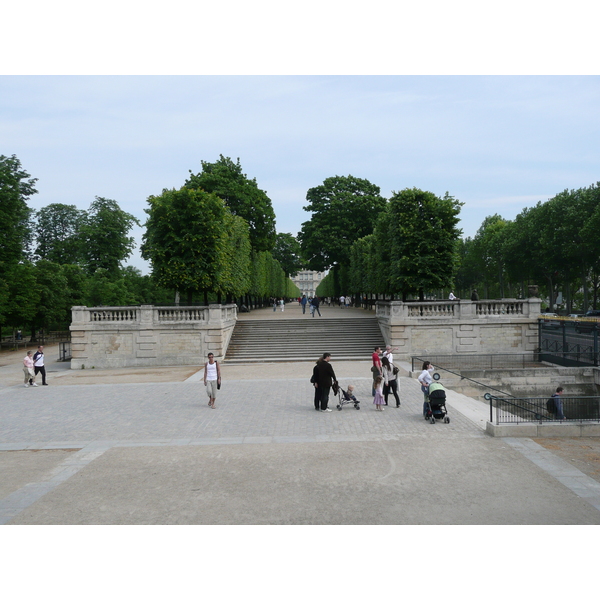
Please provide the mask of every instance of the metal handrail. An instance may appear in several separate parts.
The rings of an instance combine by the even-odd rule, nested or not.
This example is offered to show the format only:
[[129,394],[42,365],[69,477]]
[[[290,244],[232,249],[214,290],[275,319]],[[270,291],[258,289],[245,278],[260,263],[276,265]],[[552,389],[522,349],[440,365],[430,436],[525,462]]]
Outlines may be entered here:
[[[528,422],[532,421],[545,422],[561,421],[547,411],[546,404],[550,397],[516,398],[506,399],[486,394],[485,399],[490,401],[490,422],[493,422],[493,407],[495,402],[497,412],[501,407],[516,409],[511,418],[500,418],[497,413],[496,422]],[[600,396],[573,396],[567,397],[561,396],[562,411],[566,420],[572,422],[576,421],[580,422],[589,421],[600,422]],[[533,415],[532,419],[522,418],[526,415]]]

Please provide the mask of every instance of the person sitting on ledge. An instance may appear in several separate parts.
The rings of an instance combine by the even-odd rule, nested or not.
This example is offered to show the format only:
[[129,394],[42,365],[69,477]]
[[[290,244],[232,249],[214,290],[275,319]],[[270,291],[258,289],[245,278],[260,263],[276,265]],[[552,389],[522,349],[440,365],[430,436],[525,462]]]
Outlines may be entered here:
[[452,291],[451,291],[449,295],[449,300],[453,301],[455,300],[459,300],[459,298],[458,298],[454,295]]

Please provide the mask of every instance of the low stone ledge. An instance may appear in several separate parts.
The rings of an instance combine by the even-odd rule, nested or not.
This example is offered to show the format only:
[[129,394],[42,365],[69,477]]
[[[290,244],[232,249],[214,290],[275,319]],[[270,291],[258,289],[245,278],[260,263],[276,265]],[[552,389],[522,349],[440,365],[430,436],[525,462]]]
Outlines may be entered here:
[[566,421],[561,423],[508,423],[496,424],[488,421],[486,424],[486,433],[493,437],[522,437],[533,438],[578,437],[600,437],[600,423],[593,422],[579,423]]

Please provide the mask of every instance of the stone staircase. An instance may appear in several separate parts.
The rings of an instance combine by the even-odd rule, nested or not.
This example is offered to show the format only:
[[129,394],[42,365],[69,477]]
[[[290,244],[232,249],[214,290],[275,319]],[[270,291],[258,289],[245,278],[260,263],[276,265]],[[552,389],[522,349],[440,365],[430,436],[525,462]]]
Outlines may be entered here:
[[269,362],[274,361],[314,361],[325,352],[330,352],[335,360],[370,360],[375,344],[385,348],[385,342],[376,318],[332,318],[324,319],[306,318],[308,319],[250,320],[239,320],[236,324],[225,357],[227,363]]

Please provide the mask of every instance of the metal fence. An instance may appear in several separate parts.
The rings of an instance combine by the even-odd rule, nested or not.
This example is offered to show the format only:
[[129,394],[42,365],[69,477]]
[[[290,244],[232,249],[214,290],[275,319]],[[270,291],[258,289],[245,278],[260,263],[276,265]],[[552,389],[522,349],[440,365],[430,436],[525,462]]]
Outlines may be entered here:
[[486,394],[485,396],[490,402],[490,422],[494,423],[551,422],[562,422],[566,421],[577,422],[600,422],[600,396],[561,397],[562,411],[565,419],[560,419],[558,414],[547,411],[547,403],[550,397],[535,398],[499,397]]
[[598,321],[590,319],[547,318],[539,319],[539,352],[540,360],[563,366],[600,366],[600,332]]

